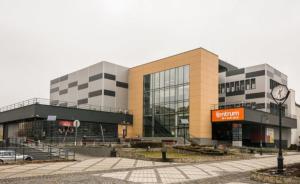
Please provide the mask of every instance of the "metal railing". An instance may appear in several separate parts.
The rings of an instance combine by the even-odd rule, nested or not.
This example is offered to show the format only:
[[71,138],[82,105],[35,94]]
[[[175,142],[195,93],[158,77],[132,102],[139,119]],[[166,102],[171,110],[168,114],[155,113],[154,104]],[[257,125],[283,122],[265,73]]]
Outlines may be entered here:
[[76,102],[72,102],[62,101],[52,100],[41,98],[33,98],[27,100],[9,105],[5,106],[0,108],[0,112],[3,112],[8,111],[27,106],[36,104],[47,105],[55,106],[72,108],[79,109],[91,110],[98,111],[110,112],[119,113],[123,113],[128,114],[130,110],[126,109],[117,108],[105,106],[99,106],[87,104],[78,105]]
[[[77,140],[77,144],[78,146],[91,145],[95,146],[99,145],[110,144],[116,144],[120,142],[119,138],[106,137],[92,136],[86,136],[82,137],[78,137]],[[69,146],[74,146],[75,138],[73,137],[66,137],[68,138],[60,137],[48,137],[47,139],[43,140],[44,143],[53,145],[58,147]]]
[[26,160],[27,157],[27,156],[31,156],[33,161],[34,160],[75,160],[75,151],[70,149],[62,148],[48,144],[43,143],[39,141],[34,141],[29,139],[21,138],[10,138],[3,147],[0,147],[0,150],[10,150],[10,151],[15,153],[15,157],[17,155],[24,155],[22,156],[26,158],[22,160]]

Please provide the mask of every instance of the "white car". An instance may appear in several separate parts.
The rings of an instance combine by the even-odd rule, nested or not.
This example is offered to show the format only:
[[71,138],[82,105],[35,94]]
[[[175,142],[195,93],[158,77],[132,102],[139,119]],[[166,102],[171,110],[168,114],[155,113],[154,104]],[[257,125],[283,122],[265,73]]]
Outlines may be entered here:
[[24,155],[16,153],[14,150],[0,150],[0,164],[7,163],[5,162],[18,161],[23,160],[28,161],[32,161],[33,159],[33,157],[28,155]]

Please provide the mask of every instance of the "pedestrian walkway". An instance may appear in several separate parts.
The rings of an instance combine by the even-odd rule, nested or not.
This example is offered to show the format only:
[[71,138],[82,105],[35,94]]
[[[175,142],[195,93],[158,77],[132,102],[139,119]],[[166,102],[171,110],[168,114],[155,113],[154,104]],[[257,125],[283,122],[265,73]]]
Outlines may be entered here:
[[67,174],[81,172],[95,171],[114,170],[140,168],[153,167],[173,165],[174,164],[168,163],[156,162],[139,160],[122,158],[98,158],[94,159],[90,159],[82,161],[76,162],[67,162],[45,163],[36,164],[16,165],[6,165],[0,166],[0,179],[14,178],[21,177],[28,177],[46,175],[63,174]]
[[[267,168],[276,166],[276,157],[272,156],[274,157],[259,158],[247,160],[233,161],[226,161],[214,163],[196,164],[185,165],[185,166],[176,165],[168,167],[160,168],[143,169],[128,171],[106,173],[102,174],[98,174],[99,177],[104,177],[116,179],[123,180],[130,182],[151,183],[170,183],[187,182],[195,180],[202,180],[210,178],[233,174],[251,171],[259,169]],[[300,155],[290,155],[285,157],[285,164],[300,163]]]
[[[75,174],[80,172],[82,176],[101,180],[106,179],[116,181],[120,181],[131,183],[172,183],[198,181],[218,178],[224,176],[228,176],[236,174],[242,174],[248,171],[276,166],[276,156],[271,157],[257,158],[246,160],[232,161],[212,162],[200,164],[174,164],[170,163],[146,161],[122,158],[97,158],[74,162],[64,162],[48,163],[17,165],[4,165],[0,166],[0,184],[2,179],[5,179],[29,177],[50,175],[67,176],[71,177],[80,176]],[[300,154],[294,154],[285,156],[285,164],[300,163]]]

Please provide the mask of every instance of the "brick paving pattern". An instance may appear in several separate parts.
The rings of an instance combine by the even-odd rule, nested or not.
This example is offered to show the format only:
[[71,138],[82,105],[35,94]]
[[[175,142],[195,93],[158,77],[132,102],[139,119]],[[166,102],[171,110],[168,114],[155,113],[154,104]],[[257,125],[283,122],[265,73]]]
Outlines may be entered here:
[[[215,184],[221,183],[224,184],[260,184],[249,179],[250,172],[254,170],[276,166],[276,156],[258,158],[247,160],[212,162],[197,164],[175,164],[137,160],[122,158],[104,158],[90,159],[78,162],[69,162],[47,163],[38,164],[16,165],[6,165],[0,166],[0,184],[16,184],[20,183],[27,184],[41,183],[45,184],[60,183],[79,183],[83,184],[104,183],[108,184],[137,183],[164,183]],[[294,154],[285,156],[285,164],[300,163],[300,154]]]

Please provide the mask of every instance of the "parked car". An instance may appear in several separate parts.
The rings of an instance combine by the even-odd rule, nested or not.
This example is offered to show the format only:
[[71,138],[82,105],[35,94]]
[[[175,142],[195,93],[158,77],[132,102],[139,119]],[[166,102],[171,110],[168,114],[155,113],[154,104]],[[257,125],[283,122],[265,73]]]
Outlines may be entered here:
[[33,159],[33,157],[28,155],[24,155],[16,153],[14,150],[0,150],[0,164],[7,163],[7,162],[24,160],[27,161],[32,161]]

